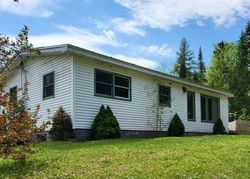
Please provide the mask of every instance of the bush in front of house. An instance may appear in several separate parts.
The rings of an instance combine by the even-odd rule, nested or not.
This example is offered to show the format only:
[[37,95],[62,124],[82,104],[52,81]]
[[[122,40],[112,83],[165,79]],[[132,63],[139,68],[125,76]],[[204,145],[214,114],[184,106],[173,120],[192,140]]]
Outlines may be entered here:
[[184,134],[185,130],[184,123],[183,125],[182,121],[178,115],[179,114],[175,114],[174,118],[172,120],[168,129],[168,135],[171,136],[182,136]]
[[92,130],[94,139],[105,139],[120,138],[120,128],[119,124],[110,107],[109,106],[105,109],[104,105],[102,105],[97,115],[94,120],[94,121],[92,125]]
[[53,140],[67,140],[72,137],[73,137],[73,132],[71,118],[66,112],[63,108],[64,107],[59,107],[52,118],[52,127],[49,132],[50,135]]
[[225,134],[225,128],[221,119],[218,119],[215,123],[214,125],[213,132],[215,134]]

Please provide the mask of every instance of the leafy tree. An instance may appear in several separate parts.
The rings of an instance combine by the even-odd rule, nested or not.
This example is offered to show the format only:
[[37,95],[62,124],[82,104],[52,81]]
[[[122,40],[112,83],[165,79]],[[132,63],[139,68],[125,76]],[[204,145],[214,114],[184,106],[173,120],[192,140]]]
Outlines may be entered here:
[[93,137],[96,139],[105,139],[116,138],[120,138],[120,128],[119,124],[110,107],[108,106],[106,110],[104,106],[105,105],[102,105],[96,117],[95,118],[93,123],[92,126]]
[[181,119],[179,118],[178,114],[175,114],[174,118],[172,120],[168,129],[168,135],[171,136],[182,136],[184,134],[185,130],[184,124],[183,124]]
[[174,67],[174,68],[173,72],[179,76],[181,78],[185,78],[192,79],[192,72],[194,64],[194,59],[193,61],[194,55],[194,53],[189,49],[189,45],[185,38],[184,37],[181,41],[180,47],[179,48],[179,52],[177,52],[177,61]]
[[250,98],[249,94],[250,90],[250,67],[249,69],[250,63],[250,22],[248,22],[246,26],[244,31],[242,32],[239,40],[237,44],[237,57],[236,68],[235,85],[234,92],[235,96],[231,101],[231,108],[232,108],[234,112],[242,113],[242,109],[245,108],[247,111],[247,115],[250,115]]
[[235,70],[237,54],[237,50],[234,44],[230,43],[220,42],[215,47],[215,48],[211,62],[210,67],[208,70],[207,75],[207,79],[208,85],[213,86],[211,87],[221,88],[227,90],[233,90],[234,85],[235,81],[235,75],[236,71]]
[[163,59],[163,60],[159,62],[159,64],[156,68],[156,70],[164,73],[170,73],[171,72],[171,68],[170,68],[172,65],[169,60],[165,59]]
[[52,118],[52,127],[49,132],[52,137],[53,140],[66,140],[72,137],[73,137],[73,132],[71,119],[70,117],[63,108],[62,106],[60,107],[59,107]]
[[39,127],[37,127],[37,116],[39,109],[38,105],[34,111],[35,112],[29,112],[25,109],[25,105],[28,99],[28,85],[27,81],[22,88],[17,91],[23,90],[19,96],[13,100],[13,96],[9,96],[11,95],[5,91],[6,77],[5,75],[8,70],[8,65],[10,61],[12,62],[16,60],[21,53],[26,52],[37,52],[28,41],[28,28],[26,25],[21,31],[15,41],[11,41],[8,37],[1,35],[0,38],[0,62],[2,69],[0,72],[0,106],[4,109],[4,113],[0,114],[0,154],[3,158],[7,158],[9,156],[16,160],[24,160],[28,158],[31,153],[30,146],[38,141],[33,138],[36,134],[44,131],[47,126],[48,126],[49,122],[45,123]]

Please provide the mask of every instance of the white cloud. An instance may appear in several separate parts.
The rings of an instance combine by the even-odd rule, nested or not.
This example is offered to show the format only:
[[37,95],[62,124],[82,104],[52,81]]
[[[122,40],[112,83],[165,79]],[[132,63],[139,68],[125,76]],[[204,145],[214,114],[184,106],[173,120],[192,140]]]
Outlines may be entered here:
[[116,31],[124,33],[130,35],[137,35],[144,36],[145,34],[145,32],[139,28],[138,27],[138,23],[136,21],[130,20],[125,20],[121,18],[115,18],[113,19],[112,20],[112,25]]
[[53,13],[52,9],[59,5],[56,2],[59,0],[21,0],[17,3],[12,0],[1,0],[0,5],[0,11],[6,12],[19,15],[28,16],[47,17],[49,17],[53,15]]
[[[111,53],[107,52],[102,49],[103,46],[122,47],[126,47],[128,46],[124,43],[117,41],[116,38],[115,33],[112,31],[103,31],[102,33],[96,34],[89,31],[85,29],[72,26],[71,26],[60,25],[56,27],[61,30],[61,32],[41,35],[32,35],[29,37],[29,41],[35,46],[37,47],[54,45],[65,44],[70,44],[74,45],[90,50],[120,59],[131,63],[150,68],[154,68],[157,66],[157,62],[144,58],[139,58],[135,56],[128,56],[123,54]],[[13,39],[13,35],[9,35],[12,37]]]
[[128,56],[120,54],[110,54],[110,56],[111,56],[118,59],[126,61],[130,63],[134,64],[148,68],[155,69],[158,65],[158,63],[152,60],[144,58],[140,58],[136,57]]
[[158,45],[142,46],[137,46],[136,50],[137,49],[140,52],[156,56],[172,56],[173,54],[173,49],[168,46],[167,44],[161,44],[163,45]]
[[[218,26],[223,26],[227,27],[233,25],[238,18],[250,18],[250,0],[136,0],[138,1],[130,0],[114,0],[124,7],[129,9],[132,14],[132,18],[128,19],[124,19],[120,20],[124,23],[128,22],[135,25],[132,27],[138,30],[143,26],[148,26],[152,28],[156,28],[166,30],[168,30],[174,26],[183,26],[192,20],[196,21],[199,25],[203,25],[204,21],[211,20]],[[120,26],[120,24],[117,25]],[[130,32],[133,33],[133,31]]]
[[66,44],[66,43],[78,46],[92,50],[96,51],[101,52],[100,47],[104,45],[109,45],[115,47],[120,47],[126,45],[119,42],[116,40],[115,33],[112,31],[103,31],[100,33],[96,34],[89,31],[85,29],[72,26],[58,25],[57,27],[62,31],[60,32],[41,35],[32,35],[28,38],[30,38],[30,42],[36,46],[45,46],[62,44]]

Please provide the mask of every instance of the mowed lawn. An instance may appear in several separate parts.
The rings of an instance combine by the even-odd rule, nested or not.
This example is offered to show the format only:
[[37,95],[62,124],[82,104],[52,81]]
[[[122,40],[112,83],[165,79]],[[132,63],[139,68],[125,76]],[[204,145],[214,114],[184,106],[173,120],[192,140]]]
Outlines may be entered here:
[[167,137],[163,138],[143,139],[128,139],[93,141],[79,143],[67,142],[47,142],[39,144],[35,148],[35,154],[25,162],[16,162],[9,160],[4,160],[0,159],[0,177],[3,178],[250,178],[250,136],[225,135],[225,136],[182,137],[178,138]]

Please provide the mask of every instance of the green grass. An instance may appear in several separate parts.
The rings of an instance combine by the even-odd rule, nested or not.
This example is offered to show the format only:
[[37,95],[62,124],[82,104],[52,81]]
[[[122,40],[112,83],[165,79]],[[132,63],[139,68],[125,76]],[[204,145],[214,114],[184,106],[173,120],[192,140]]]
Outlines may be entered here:
[[18,162],[0,159],[0,177],[3,178],[250,178],[250,136],[233,136],[227,135],[225,136],[211,136],[195,137],[167,138],[115,140],[92,141],[79,143],[63,142],[47,142],[39,144],[34,148],[36,152],[32,157],[25,162]]

